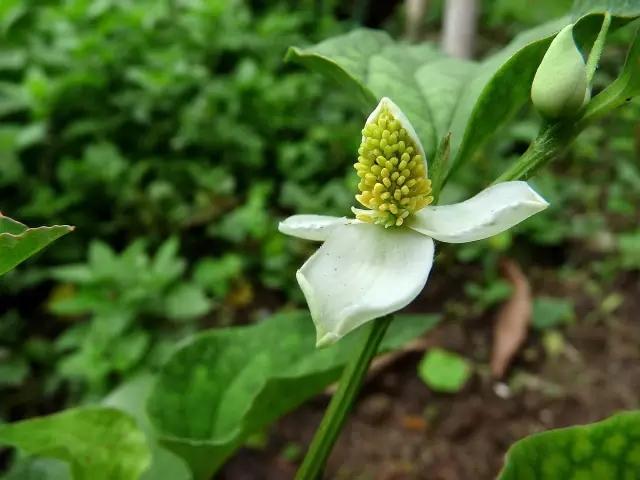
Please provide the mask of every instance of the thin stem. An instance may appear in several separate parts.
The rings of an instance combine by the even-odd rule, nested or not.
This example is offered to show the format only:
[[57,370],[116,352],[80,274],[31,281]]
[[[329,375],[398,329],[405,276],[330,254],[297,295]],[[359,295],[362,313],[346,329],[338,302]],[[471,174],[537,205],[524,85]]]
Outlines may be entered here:
[[542,167],[563,154],[576,137],[580,130],[576,129],[574,124],[569,124],[564,122],[548,125],[544,125],[536,138],[530,145],[525,153],[501,175],[496,180],[494,183],[521,179],[525,180],[531,177]]
[[371,361],[376,354],[379,346],[392,319],[392,314],[370,322],[369,331],[360,349],[345,368],[337,391],[334,395],[316,432],[302,464],[297,472],[295,480],[318,480],[322,474],[327,459],[338,437],[368,369]]
[[591,85],[592,81],[594,75],[603,50],[606,38],[611,21],[611,15],[609,11],[606,11],[604,15],[603,22],[600,30],[591,50],[586,64],[587,80],[588,85]]

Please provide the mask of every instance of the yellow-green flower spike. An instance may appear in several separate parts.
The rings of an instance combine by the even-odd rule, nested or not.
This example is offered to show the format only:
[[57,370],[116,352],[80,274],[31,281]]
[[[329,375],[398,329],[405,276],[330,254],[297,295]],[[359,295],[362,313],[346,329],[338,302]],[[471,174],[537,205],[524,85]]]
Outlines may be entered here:
[[422,148],[413,129],[406,118],[389,99],[384,98],[369,118],[362,132],[362,141],[358,151],[358,160],[354,165],[360,180],[358,187],[360,194],[356,195],[356,200],[370,210],[353,209],[357,219],[370,223],[380,224],[386,227],[401,226],[409,216],[430,204],[433,200],[431,193],[431,182],[427,176],[427,166]]

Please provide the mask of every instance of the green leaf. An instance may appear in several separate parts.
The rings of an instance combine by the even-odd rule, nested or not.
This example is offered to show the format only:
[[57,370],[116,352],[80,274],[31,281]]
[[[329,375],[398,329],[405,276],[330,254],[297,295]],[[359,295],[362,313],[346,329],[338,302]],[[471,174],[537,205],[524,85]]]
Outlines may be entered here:
[[637,479],[640,471],[640,412],[635,411],[618,414],[603,421],[588,425],[554,430],[533,435],[517,442],[508,450],[505,466],[498,480],[560,480],[575,479],[580,480]]
[[59,226],[30,228],[20,223],[3,216],[0,216],[0,275],[2,275],[33,255],[53,241],[73,230],[73,227],[65,225]]
[[466,359],[454,353],[438,348],[432,348],[425,354],[418,367],[418,372],[421,379],[433,390],[439,392],[455,393],[462,389],[472,373],[471,365]]
[[553,328],[571,323],[575,318],[574,306],[571,301],[559,298],[547,297],[539,297],[534,300],[532,316],[532,324],[534,328],[541,329]]
[[[192,469],[196,479],[208,479],[251,433],[257,431],[319,392],[338,377],[355,346],[362,339],[360,329],[327,349],[314,349],[315,332],[308,313],[295,311],[276,315],[255,325],[218,329],[198,334],[172,356],[160,373],[148,403],[148,413],[164,444],[185,459]],[[432,315],[398,316],[392,324],[380,349],[388,350],[399,346],[434,326],[440,317]]]
[[631,45],[622,71],[619,77],[614,80],[608,87],[590,101],[582,118],[586,121],[592,121],[608,113],[623,104],[631,98],[640,94],[640,29],[638,29]]
[[385,32],[365,29],[358,29],[347,34],[335,37],[308,48],[291,47],[285,59],[297,62],[337,80],[355,93],[369,112],[381,97],[388,96],[399,106],[411,121],[428,154],[434,153],[442,137],[448,132],[452,114],[461,92],[476,69],[473,63],[447,57],[430,44],[410,45],[393,41]]
[[580,18],[588,14],[601,13],[608,11],[614,16],[624,18],[632,18],[640,16],[640,3],[636,0],[575,0],[572,9],[573,18]]
[[74,480],[137,480],[149,463],[150,454],[143,434],[128,415],[114,409],[93,407],[72,409],[48,416],[0,426],[0,443],[16,447],[31,455],[53,458],[69,462]]
[[193,480],[188,467],[183,460],[168,450],[159,445],[145,409],[154,380],[153,376],[147,374],[136,377],[117,388],[103,402],[105,406],[116,408],[129,414],[135,419],[147,438],[147,442],[151,450],[151,460],[150,467],[141,475],[140,480]]

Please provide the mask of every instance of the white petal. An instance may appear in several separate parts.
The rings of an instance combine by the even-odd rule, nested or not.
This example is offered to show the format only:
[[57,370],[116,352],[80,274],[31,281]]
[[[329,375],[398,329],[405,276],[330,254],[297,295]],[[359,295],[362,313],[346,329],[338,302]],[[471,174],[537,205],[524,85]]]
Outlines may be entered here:
[[[418,153],[421,155],[425,162],[425,167],[427,167],[427,157],[420,140],[414,128],[408,118],[396,104],[388,97],[383,97],[377,106],[367,119],[364,125],[366,125],[374,121],[383,107],[387,107],[391,112],[400,122],[402,126],[418,148]],[[364,136],[362,136],[362,141],[364,141]]]
[[345,217],[336,217],[321,215],[301,214],[291,216],[279,223],[278,229],[282,233],[304,239],[318,241],[324,241],[337,226],[349,224],[356,221]]
[[319,250],[297,271],[297,279],[306,298],[317,333],[317,346],[325,346],[333,343],[352,330],[366,322],[401,309],[412,301],[422,290],[427,280],[433,261],[434,245],[432,240],[409,229],[393,228],[386,229],[378,225],[361,223],[337,226]]
[[470,199],[463,202],[451,205],[426,207],[415,214],[407,224],[411,228],[418,232],[444,242],[455,243],[469,242],[486,238],[497,234],[508,229],[547,207],[548,203],[525,182],[521,181],[511,181],[497,184],[486,189]]

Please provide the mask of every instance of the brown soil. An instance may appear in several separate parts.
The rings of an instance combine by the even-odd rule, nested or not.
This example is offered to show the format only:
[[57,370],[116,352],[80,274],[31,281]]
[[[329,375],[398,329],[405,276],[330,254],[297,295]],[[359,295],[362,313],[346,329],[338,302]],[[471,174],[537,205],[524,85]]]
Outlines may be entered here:
[[[462,353],[475,362],[477,372],[464,390],[454,395],[437,394],[430,391],[415,374],[420,354],[410,354],[386,369],[366,384],[334,450],[327,468],[325,479],[392,480],[416,479],[435,480],[482,480],[495,478],[501,467],[505,452],[513,442],[529,434],[552,428],[597,421],[623,409],[638,408],[640,385],[640,330],[637,325],[640,308],[640,282],[637,275],[628,276],[610,286],[623,294],[625,303],[613,314],[600,317],[586,314],[594,311],[593,301],[581,289],[548,284],[548,272],[541,271],[531,275],[534,290],[572,296],[577,307],[578,323],[563,330],[565,345],[553,359],[545,352],[541,334],[532,333],[510,369],[504,384],[490,378],[488,363],[493,314],[465,321],[445,321],[435,330],[429,333],[429,342]],[[329,397],[321,396],[285,417],[270,430],[267,446],[261,449],[243,449],[229,462],[220,476],[223,480],[277,480],[294,478],[297,458],[292,453],[292,444],[302,452],[310,440],[326,406]],[[429,296],[437,299],[437,286]]]

